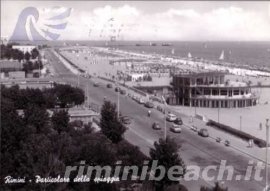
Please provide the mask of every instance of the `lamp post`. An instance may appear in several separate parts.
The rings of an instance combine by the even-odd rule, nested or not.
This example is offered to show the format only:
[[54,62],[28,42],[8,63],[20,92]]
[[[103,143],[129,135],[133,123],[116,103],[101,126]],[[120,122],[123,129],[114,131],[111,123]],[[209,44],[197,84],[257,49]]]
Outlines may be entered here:
[[268,125],[269,119],[266,119],[266,126],[265,124],[266,128],[266,162],[265,166],[266,170],[265,168],[266,172],[266,188],[268,188],[268,152],[269,138],[269,123]]
[[242,131],[242,116],[240,116],[240,131]]
[[219,121],[220,117],[220,107],[218,107],[218,124],[220,120]]
[[162,95],[162,99],[164,103],[164,112],[165,110],[164,117],[164,140],[166,140],[167,134],[166,130],[167,131],[166,115],[167,108],[167,104],[165,99]]
[[120,83],[116,82],[118,91],[117,92],[117,115],[119,120],[119,109],[120,111],[119,106],[120,104],[119,103],[120,99],[119,101],[119,90],[120,92],[119,84]]

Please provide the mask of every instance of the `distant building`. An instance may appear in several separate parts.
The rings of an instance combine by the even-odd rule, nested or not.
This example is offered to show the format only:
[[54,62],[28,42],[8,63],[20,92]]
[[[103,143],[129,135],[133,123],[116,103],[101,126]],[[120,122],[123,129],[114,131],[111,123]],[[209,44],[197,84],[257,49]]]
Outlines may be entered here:
[[207,72],[203,73],[198,73],[184,74],[174,75],[172,83],[174,93],[168,101],[177,105],[196,107],[217,108],[236,108],[249,107],[253,106],[257,104],[258,96],[251,92],[251,88],[248,84],[241,82],[235,82],[225,81],[225,73],[215,72]]
[[36,46],[28,45],[13,45],[12,47],[13,49],[17,49],[21,51],[25,54],[27,52],[31,53],[31,52],[35,47],[36,49]]
[[[89,122],[93,122],[93,119],[94,117],[99,115],[99,114],[92,111],[93,110],[85,109],[78,109],[70,108],[69,110],[68,108],[68,113],[70,117],[69,123],[70,122],[72,122],[78,120],[82,121],[84,124],[88,124]],[[49,109],[45,110],[48,112],[50,118],[51,118],[53,114],[53,110]],[[20,116],[24,116],[24,110],[17,110],[17,111]],[[67,110],[65,109],[56,109],[59,110]]]
[[25,72],[23,71],[13,71],[15,72],[10,72],[8,73],[9,77],[9,79],[14,79],[25,78]]
[[[2,80],[1,84],[2,84],[6,86],[6,87],[10,87],[16,85],[20,85],[18,86],[22,89],[30,88],[41,89],[46,89],[53,88],[54,86],[54,81],[37,80],[33,81],[34,80],[26,81],[10,81],[12,80],[4,82]],[[25,80],[27,80],[26,78]]]

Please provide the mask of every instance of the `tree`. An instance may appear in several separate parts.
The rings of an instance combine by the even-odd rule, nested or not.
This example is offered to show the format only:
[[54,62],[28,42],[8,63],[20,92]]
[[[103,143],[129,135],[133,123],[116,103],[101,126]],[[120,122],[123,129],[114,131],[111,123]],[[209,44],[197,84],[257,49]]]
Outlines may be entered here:
[[39,55],[39,51],[35,48],[31,51],[31,55],[32,59],[36,59]]
[[48,125],[47,127],[49,120],[49,115],[46,110],[47,109],[39,107],[36,105],[28,105],[28,106],[24,111],[24,117],[25,125],[31,125],[35,127],[39,133],[44,133],[48,132]]
[[26,52],[24,55],[25,60],[28,61],[29,61],[31,56],[29,52]]
[[109,101],[104,101],[104,103],[101,110],[101,120],[100,122],[101,132],[110,139],[113,143],[117,143],[123,140],[123,135],[126,130],[126,127],[122,124],[118,118],[116,110],[116,104],[114,104]]
[[[178,176],[177,178],[183,178],[186,171],[186,168],[184,163],[180,156],[179,157],[178,151],[182,145],[178,145],[174,140],[169,137],[167,137],[165,141],[164,139],[159,139],[159,141],[154,143],[155,148],[151,148],[150,151],[150,156],[152,161],[157,159],[159,165],[163,166],[165,168],[165,172],[168,172],[171,167],[176,166],[180,166],[182,171]],[[157,190],[166,190],[166,187],[176,183],[177,185],[179,181],[171,180],[170,180],[167,174],[159,181],[156,181],[156,186]],[[155,176],[159,176],[160,172],[159,171],[155,173]]]
[[147,81],[152,81],[152,77],[149,75],[148,74]]
[[200,191],[228,191],[228,188],[226,188],[220,187],[219,183],[217,182],[216,182],[214,187],[210,188],[202,186],[200,189]]
[[79,88],[75,88],[70,85],[64,84],[65,85],[59,84],[57,84],[53,89],[52,91],[57,97],[59,99],[60,105],[61,108],[65,108],[68,105],[72,105],[74,104],[79,105],[83,103],[85,98],[84,91]]
[[18,56],[18,61],[21,62],[24,58],[24,53],[21,51],[19,51]]
[[69,117],[70,117],[68,113],[69,112],[65,110],[61,110],[59,111],[55,111],[53,114],[51,119],[54,129],[58,131],[58,133],[60,133],[66,131],[67,131],[69,121]]

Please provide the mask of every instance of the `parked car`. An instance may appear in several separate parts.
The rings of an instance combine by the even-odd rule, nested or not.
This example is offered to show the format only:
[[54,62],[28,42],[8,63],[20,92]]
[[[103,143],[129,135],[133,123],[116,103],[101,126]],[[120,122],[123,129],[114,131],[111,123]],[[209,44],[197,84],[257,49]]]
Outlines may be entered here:
[[162,106],[158,105],[157,108],[157,110],[163,112],[164,110],[164,108]]
[[99,86],[98,82],[94,82],[94,86],[96,87],[100,87]]
[[209,135],[208,130],[203,128],[204,129],[200,129],[200,131],[198,132],[198,136],[199,135],[203,137],[209,137]]
[[195,131],[196,133],[198,130],[198,128],[196,126],[192,125],[191,130]]
[[145,103],[145,100],[142,98],[141,97],[138,101],[138,103],[143,104]]
[[115,92],[117,92],[121,89],[118,87],[117,87],[115,88]]
[[181,118],[175,118],[177,119],[173,122],[178,125],[183,125],[183,122]]
[[148,108],[153,108],[154,106],[155,105],[151,102],[147,102],[143,105]]
[[156,130],[160,130],[161,128],[159,123],[158,122],[154,122],[152,125],[152,128]]
[[126,116],[122,116],[120,119],[123,124],[127,125],[131,123],[131,122],[130,118]]
[[123,95],[127,94],[126,93],[126,90],[120,89],[120,93]]
[[112,84],[107,84],[107,88],[112,88]]
[[181,133],[181,127],[179,125],[173,124],[170,128],[171,131],[175,133]]
[[128,93],[128,97],[132,97],[132,94]]
[[170,122],[173,122],[177,119],[175,115],[170,113],[171,114],[169,114],[166,116],[166,120]]

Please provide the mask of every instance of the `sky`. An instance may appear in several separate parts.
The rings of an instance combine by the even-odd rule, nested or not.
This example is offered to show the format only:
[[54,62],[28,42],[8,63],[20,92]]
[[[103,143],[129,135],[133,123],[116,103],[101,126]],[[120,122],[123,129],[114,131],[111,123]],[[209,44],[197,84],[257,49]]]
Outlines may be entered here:
[[[117,40],[136,40],[185,41],[270,41],[270,2],[264,1],[191,1],[89,1],[7,1],[1,1],[1,36],[6,36],[10,37],[13,33],[20,13],[27,7],[33,7],[37,9],[39,13],[38,21],[29,15],[36,28],[43,28],[43,29],[60,35],[59,40],[109,40],[111,36],[115,36]],[[55,21],[51,24],[59,24],[67,22],[66,28],[59,30],[50,28],[47,19],[66,11],[68,8],[72,8],[71,15],[63,20]]]

